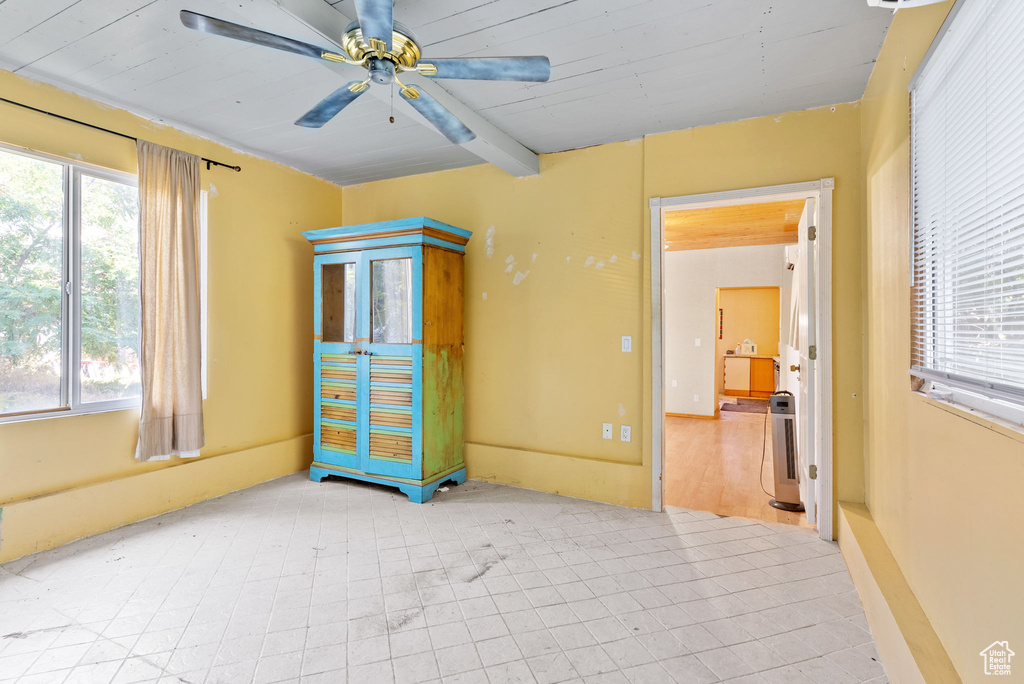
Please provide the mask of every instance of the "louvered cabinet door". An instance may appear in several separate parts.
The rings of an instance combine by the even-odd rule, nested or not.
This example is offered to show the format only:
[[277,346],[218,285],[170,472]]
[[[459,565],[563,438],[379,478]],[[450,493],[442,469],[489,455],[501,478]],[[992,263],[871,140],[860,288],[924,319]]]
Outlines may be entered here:
[[418,248],[369,249],[363,255],[363,269],[369,302],[366,339],[361,345],[366,366],[360,406],[366,406],[366,413],[361,413],[360,434],[366,437],[360,452],[362,468],[366,473],[413,479],[422,478],[421,437],[422,394],[422,346],[421,342],[422,276],[422,250]]
[[357,332],[361,266],[358,255],[330,255],[316,259],[314,277],[316,299],[314,347],[315,381],[315,431],[314,460],[321,463],[358,469],[361,443],[358,428],[359,367],[362,360],[357,353]]

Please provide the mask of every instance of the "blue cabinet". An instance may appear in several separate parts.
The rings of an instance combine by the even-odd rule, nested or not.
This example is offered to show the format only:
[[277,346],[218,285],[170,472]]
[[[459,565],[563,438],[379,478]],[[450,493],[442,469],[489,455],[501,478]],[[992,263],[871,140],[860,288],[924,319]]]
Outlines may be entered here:
[[462,431],[463,385],[463,254],[471,232],[422,217],[418,218],[304,232],[314,247],[314,280],[315,446],[310,478],[319,481],[334,475],[399,487],[414,502],[428,501],[441,483],[451,480],[459,484],[465,480]]

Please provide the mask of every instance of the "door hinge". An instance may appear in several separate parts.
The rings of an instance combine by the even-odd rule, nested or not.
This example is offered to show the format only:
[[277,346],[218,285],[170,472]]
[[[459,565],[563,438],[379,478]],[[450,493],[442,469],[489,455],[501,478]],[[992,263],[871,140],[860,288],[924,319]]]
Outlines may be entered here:
[[815,241],[817,232],[816,226],[812,225],[808,227],[808,239],[811,241]]
[[808,349],[808,358],[811,360],[817,360],[817,353],[816,346],[812,345]]
[[809,465],[808,469],[809,479],[813,480],[817,480],[817,465]]

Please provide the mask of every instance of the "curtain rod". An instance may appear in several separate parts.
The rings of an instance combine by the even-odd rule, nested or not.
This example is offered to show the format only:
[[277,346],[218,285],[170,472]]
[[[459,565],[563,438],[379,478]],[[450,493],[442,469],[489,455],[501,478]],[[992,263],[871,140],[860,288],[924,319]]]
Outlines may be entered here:
[[[5,98],[0,97],[0,101],[52,117],[87,127],[138,142],[137,137],[68,117]],[[241,172],[241,166],[227,164],[203,157],[201,157],[201,161],[205,162],[208,170],[213,166],[219,166],[231,169],[237,172]]]

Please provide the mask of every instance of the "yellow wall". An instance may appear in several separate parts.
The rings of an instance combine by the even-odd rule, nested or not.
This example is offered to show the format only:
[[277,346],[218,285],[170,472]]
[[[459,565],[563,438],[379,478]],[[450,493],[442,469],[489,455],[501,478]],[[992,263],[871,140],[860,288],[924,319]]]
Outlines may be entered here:
[[[137,430],[138,411],[123,411],[0,425],[0,561],[298,470],[311,461],[312,387],[311,318],[312,252],[299,231],[341,224],[342,188],[283,166],[238,152],[0,70],[0,90],[4,97],[243,167],[242,173],[216,168],[202,171],[202,187],[209,190],[209,393],[205,403],[206,445],[199,462],[136,463],[133,459]],[[132,173],[137,169],[133,142],[0,103],[0,141]],[[21,501],[33,498],[33,515]],[[90,500],[93,508],[82,508],[81,501]]]
[[720,340],[716,334],[715,372],[716,394],[722,394],[724,381],[724,355],[727,350],[733,350],[748,337],[757,344],[757,354],[763,356],[779,356],[781,297],[779,287],[750,287],[746,288],[718,288],[716,292],[717,308],[722,310],[722,336]]
[[951,409],[911,392],[909,377],[909,240],[910,236],[908,92],[907,85],[952,4],[897,12],[863,100],[862,157],[866,182],[866,382],[869,399],[866,417],[867,504],[876,524],[961,675],[967,681],[983,681],[980,651],[996,639],[1024,645],[1024,581],[1020,580],[1024,562],[1024,507],[1020,503],[1024,485],[1024,440],[1019,433]]
[[[682,131],[541,157],[541,176],[516,179],[488,165],[345,187],[344,222],[354,224],[423,214],[475,231],[467,250],[466,412],[467,464],[472,477],[634,506],[651,504],[650,404],[650,265],[649,198],[836,178],[834,199],[836,380],[835,385],[837,486],[845,499],[863,500],[861,385],[861,275],[859,106],[850,104]],[[601,422],[632,426],[631,443],[601,439]],[[633,354],[620,352],[621,335],[633,335]]]
[[723,312],[722,327],[722,338],[719,343],[723,352],[727,349],[733,349],[747,338],[752,339],[757,345],[757,354],[763,356],[777,356],[779,352],[780,328],[780,287],[752,287],[750,288],[718,288],[718,303]]

